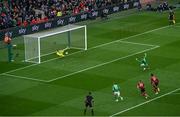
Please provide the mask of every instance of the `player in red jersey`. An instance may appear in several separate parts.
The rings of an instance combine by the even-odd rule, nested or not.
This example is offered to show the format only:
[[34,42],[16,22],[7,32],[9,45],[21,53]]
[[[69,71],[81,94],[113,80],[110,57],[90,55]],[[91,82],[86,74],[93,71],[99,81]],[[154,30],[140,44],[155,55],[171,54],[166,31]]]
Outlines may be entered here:
[[151,72],[151,76],[150,81],[151,79],[151,84],[156,95],[157,94],[158,94],[160,90],[158,86],[159,82],[158,78],[153,74]]
[[143,82],[140,80],[137,85],[137,88],[140,89],[141,93],[141,95],[145,97],[147,99],[149,97],[145,90],[145,86]]

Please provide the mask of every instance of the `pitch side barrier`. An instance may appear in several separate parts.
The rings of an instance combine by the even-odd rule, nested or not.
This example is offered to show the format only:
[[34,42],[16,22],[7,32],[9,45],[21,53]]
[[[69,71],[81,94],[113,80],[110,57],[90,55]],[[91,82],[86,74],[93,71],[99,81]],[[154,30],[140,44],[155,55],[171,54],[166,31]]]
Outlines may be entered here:
[[39,31],[45,30],[62,26],[69,24],[75,23],[77,22],[84,21],[90,19],[94,19],[101,16],[102,13],[104,13],[108,15],[114,13],[121,11],[130,9],[135,8],[139,5],[139,0],[133,0],[135,1],[126,2],[128,3],[123,3],[106,7],[104,8],[98,9],[90,12],[86,12],[75,15],[62,17],[53,19],[54,20],[50,20],[47,22],[45,22],[33,25],[29,25],[26,27],[23,26],[19,27],[15,27],[3,30],[0,31],[0,41],[3,40],[5,33],[9,33],[12,37],[15,37],[23,35],[35,33]]

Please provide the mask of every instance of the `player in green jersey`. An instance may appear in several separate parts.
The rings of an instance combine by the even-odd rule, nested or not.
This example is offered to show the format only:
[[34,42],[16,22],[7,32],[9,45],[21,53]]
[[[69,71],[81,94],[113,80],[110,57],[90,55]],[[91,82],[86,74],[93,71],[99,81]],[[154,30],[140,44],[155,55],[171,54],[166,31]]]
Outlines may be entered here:
[[120,93],[120,86],[118,84],[114,83],[112,87],[113,94],[115,98],[115,101],[118,102],[120,97],[121,100],[123,100],[123,98]]
[[143,69],[144,72],[146,69],[149,69],[149,66],[146,59],[147,58],[147,54],[145,53],[143,58],[142,59],[136,58],[136,60],[140,63],[140,67],[144,68]]

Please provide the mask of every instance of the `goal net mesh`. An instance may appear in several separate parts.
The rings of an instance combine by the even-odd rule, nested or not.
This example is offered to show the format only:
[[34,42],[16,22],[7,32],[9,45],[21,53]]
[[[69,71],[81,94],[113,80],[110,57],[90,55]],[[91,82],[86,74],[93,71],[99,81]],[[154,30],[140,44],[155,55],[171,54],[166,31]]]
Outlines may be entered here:
[[54,54],[57,50],[61,50],[66,48],[80,50],[86,50],[87,48],[87,41],[86,26],[68,25],[63,27],[50,30],[47,31],[24,36],[25,52],[25,61],[27,62],[40,63],[49,59],[51,59],[51,57],[55,57],[55,54]]

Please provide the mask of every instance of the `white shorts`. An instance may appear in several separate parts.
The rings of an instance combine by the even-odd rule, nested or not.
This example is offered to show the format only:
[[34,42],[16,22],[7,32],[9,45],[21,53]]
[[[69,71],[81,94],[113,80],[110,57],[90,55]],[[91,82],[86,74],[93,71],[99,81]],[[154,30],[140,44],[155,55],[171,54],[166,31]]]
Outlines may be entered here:
[[114,95],[117,95],[119,98],[120,94],[120,91],[116,91],[118,92],[114,92]]
[[139,65],[142,67],[144,67],[146,65],[143,63]]

